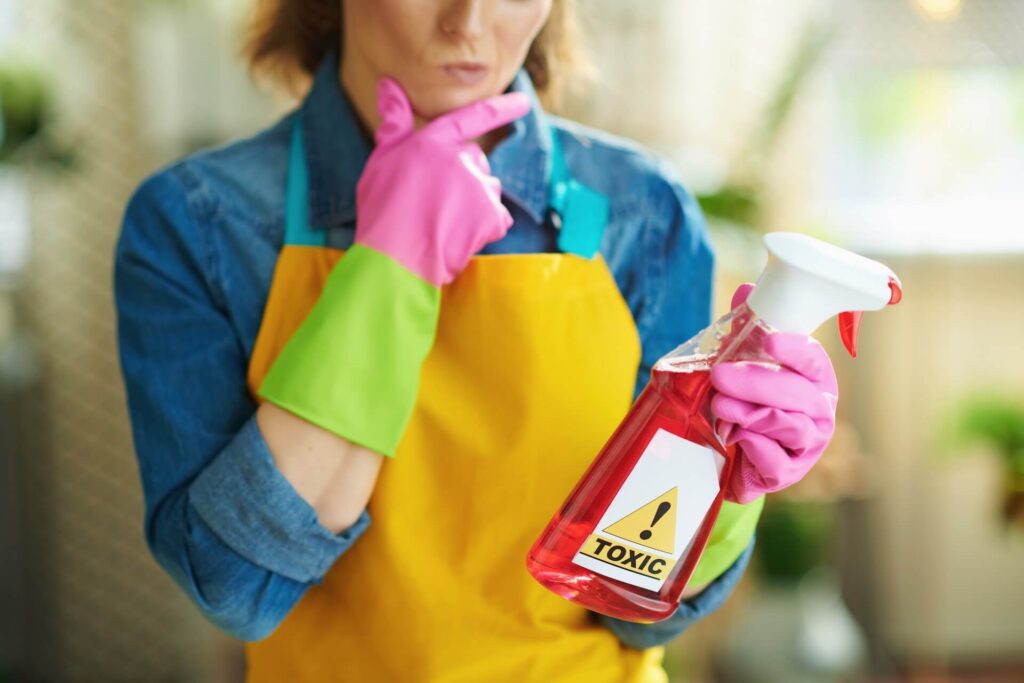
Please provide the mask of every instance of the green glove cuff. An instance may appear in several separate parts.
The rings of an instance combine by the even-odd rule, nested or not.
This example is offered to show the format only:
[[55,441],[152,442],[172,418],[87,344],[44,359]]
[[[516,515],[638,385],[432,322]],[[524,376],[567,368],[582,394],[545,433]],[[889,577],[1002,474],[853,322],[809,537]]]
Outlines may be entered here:
[[754,532],[766,499],[762,496],[752,502],[744,505],[723,501],[719,515],[715,522],[704,552],[697,564],[689,580],[689,585],[699,586],[712,582],[727,570],[739,557],[749,544]]
[[415,406],[422,364],[433,344],[440,310],[440,289],[413,274],[389,257],[364,245],[354,244],[330,272],[319,299],[273,363],[257,391],[259,396],[329,431],[386,456],[393,456]]

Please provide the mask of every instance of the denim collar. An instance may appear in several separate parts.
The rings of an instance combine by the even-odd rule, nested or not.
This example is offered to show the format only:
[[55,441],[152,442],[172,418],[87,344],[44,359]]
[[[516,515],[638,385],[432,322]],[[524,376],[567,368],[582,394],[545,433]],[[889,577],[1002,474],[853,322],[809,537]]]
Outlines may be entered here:
[[[355,222],[356,212],[355,192],[357,182],[372,148],[371,141],[362,130],[349,99],[338,79],[338,51],[331,51],[316,70],[312,87],[299,111],[305,145],[309,185],[309,220],[311,229],[321,229]],[[488,158],[492,174],[501,181],[503,197],[526,211],[537,224],[541,223],[547,204],[547,167],[550,150],[547,122],[531,80],[524,68],[517,73],[508,91],[525,92],[533,103],[530,113],[513,123],[511,133],[497,145]]]

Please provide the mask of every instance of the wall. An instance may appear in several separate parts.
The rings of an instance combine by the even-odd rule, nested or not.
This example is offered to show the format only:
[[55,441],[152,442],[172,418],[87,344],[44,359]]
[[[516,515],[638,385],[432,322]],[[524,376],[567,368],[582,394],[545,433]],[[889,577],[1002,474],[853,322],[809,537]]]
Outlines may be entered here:
[[987,387],[1024,398],[1024,318],[1020,316],[1024,290],[1024,254],[985,256],[877,256],[900,274],[905,286],[906,298],[898,305],[864,320],[861,357],[853,362],[837,362],[844,393],[841,405],[861,434],[863,447],[873,463],[873,496],[849,510],[845,534],[860,541],[847,549],[843,571],[855,605],[873,636],[895,657],[943,662],[1021,657],[1024,647],[1024,535],[1008,536],[1001,529],[997,510],[1000,481],[996,458],[984,449],[970,449],[960,458],[943,458],[940,431],[953,403],[966,392]]

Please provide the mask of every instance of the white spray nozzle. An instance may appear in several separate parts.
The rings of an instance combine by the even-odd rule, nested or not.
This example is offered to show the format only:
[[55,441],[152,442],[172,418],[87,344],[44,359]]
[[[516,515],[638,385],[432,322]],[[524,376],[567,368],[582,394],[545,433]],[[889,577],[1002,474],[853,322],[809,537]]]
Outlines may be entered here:
[[746,303],[753,313],[777,330],[809,335],[827,319],[840,315],[840,334],[851,355],[856,356],[856,341],[861,312],[879,310],[900,300],[902,290],[900,281],[889,268],[878,262],[805,235],[785,232],[765,234],[764,241],[770,259]]

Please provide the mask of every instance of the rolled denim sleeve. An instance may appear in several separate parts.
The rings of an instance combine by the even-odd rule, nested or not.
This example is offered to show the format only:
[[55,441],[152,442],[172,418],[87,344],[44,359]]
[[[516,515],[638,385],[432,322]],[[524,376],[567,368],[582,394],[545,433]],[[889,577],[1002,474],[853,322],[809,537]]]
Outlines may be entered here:
[[208,275],[214,263],[205,242],[210,227],[194,217],[204,213],[199,189],[170,169],[147,179],[129,202],[115,253],[114,292],[118,321],[118,345],[135,448],[145,499],[145,539],[158,562],[213,622],[239,639],[254,640],[267,636],[311,585],[320,581],[333,562],[365,531],[370,519],[365,511],[353,526],[336,535],[319,523],[315,512],[278,470],[255,421],[255,404],[246,386],[247,359],[241,342]]
[[651,624],[642,624],[615,619],[604,615],[599,615],[599,620],[618,637],[621,642],[629,647],[641,649],[662,645],[674,639],[690,626],[719,609],[733,591],[743,575],[752,555],[755,542],[753,538],[748,546],[731,567],[710,584],[698,595],[680,602],[680,606],[673,615],[662,621]]
[[190,485],[190,502],[197,513],[227,544],[255,564],[300,582],[320,580],[335,561],[362,532],[369,522],[368,514],[364,512],[354,525],[340,534],[334,534],[319,523],[314,510],[278,471],[253,414],[243,425],[240,431]]

